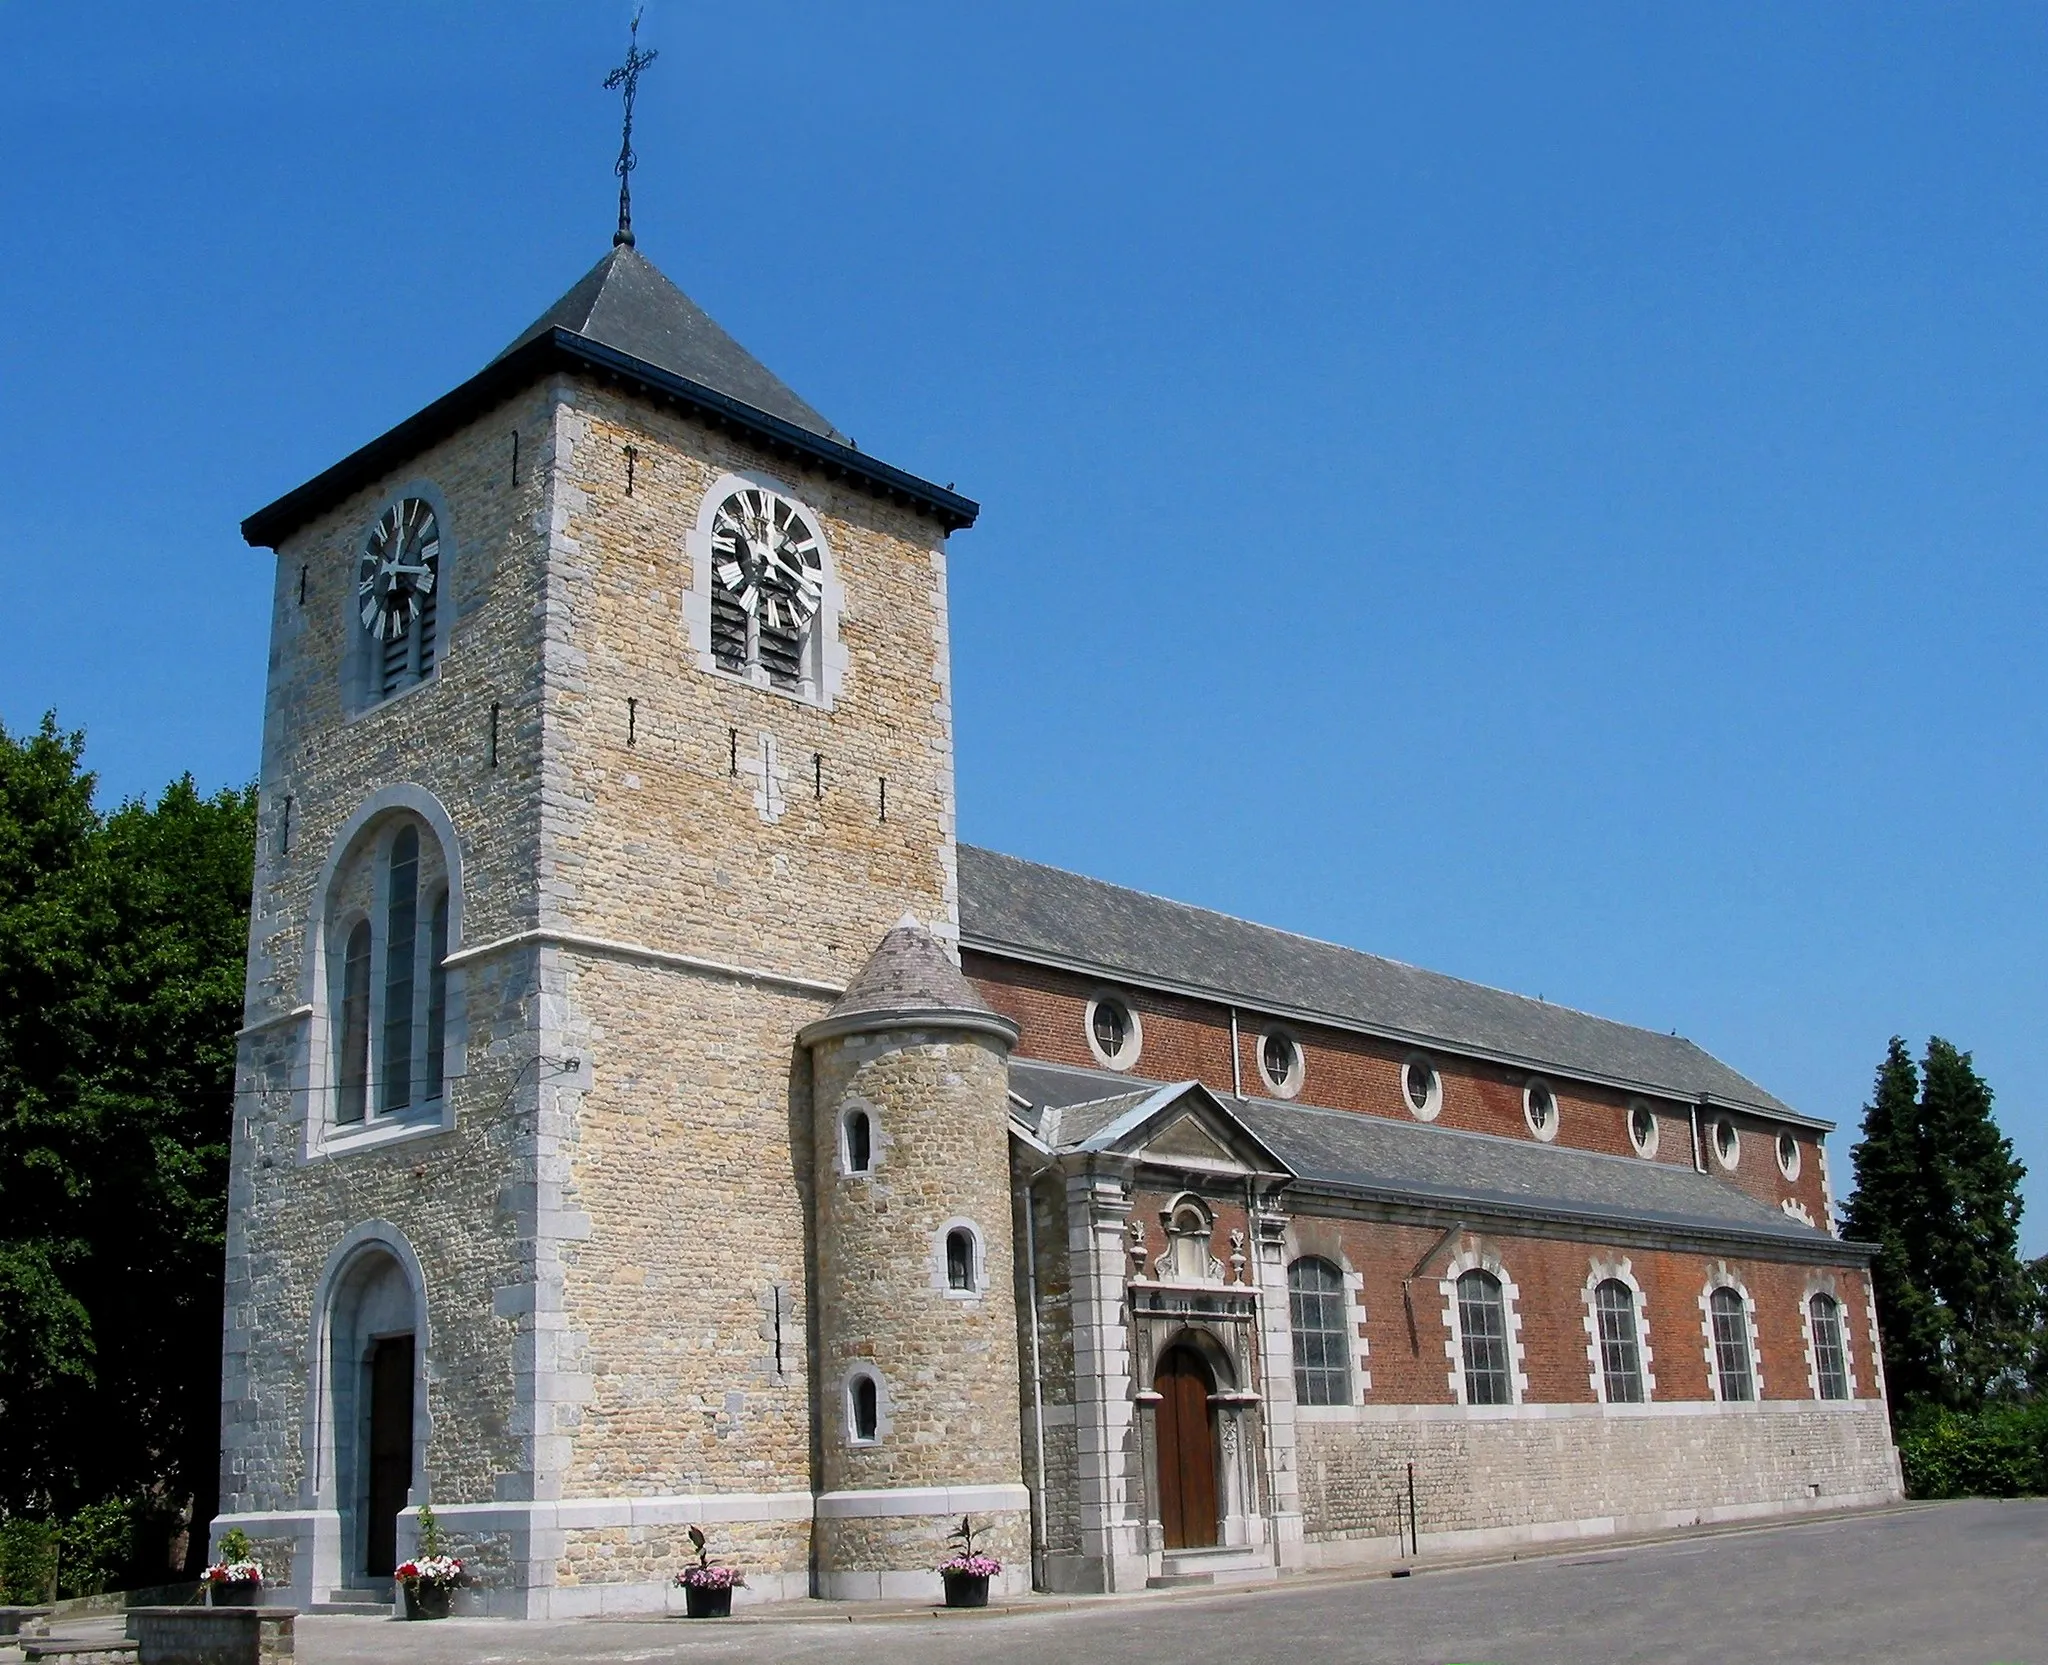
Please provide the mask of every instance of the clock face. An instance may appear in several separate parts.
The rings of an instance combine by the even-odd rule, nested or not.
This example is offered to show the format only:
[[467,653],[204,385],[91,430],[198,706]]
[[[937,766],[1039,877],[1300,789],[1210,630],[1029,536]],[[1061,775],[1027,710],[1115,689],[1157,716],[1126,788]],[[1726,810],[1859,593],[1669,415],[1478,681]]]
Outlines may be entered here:
[[822,551],[795,505],[763,488],[746,488],[728,497],[715,512],[710,533],[713,573],[719,587],[764,628],[789,636],[802,636],[819,610],[823,580]]
[[359,559],[358,602],[362,627],[380,640],[390,642],[405,636],[437,585],[440,542],[437,520],[432,506],[420,498],[407,498],[387,509],[372,530]]

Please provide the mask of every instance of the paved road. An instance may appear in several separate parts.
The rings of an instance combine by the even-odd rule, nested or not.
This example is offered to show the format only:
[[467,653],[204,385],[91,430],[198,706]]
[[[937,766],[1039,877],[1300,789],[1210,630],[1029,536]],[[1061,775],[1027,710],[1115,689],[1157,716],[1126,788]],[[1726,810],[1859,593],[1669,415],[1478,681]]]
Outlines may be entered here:
[[2048,1501],[1952,1504],[1900,1513],[1580,1553],[1392,1580],[1382,1575],[1228,1595],[1168,1596],[1051,1613],[836,1624],[545,1623],[449,1620],[429,1627],[359,1619],[300,1620],[300,1665],[551,1665],[555,1662],[833,1661],[835,1665],[1012,1665],[1046,1661],[1080,1665],[1558,1665],[2048,1665]]

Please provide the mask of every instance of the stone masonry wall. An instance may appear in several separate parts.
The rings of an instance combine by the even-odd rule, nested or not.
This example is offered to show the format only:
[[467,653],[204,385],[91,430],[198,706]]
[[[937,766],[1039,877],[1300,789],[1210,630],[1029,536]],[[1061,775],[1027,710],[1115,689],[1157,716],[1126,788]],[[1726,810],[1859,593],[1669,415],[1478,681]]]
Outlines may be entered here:
[[[487,1498],[528,1467],[513,1408],[513,1357],[521,1322],[498,1315],[494,1296],[526,1280],[515,1216],[537,1093],[515,1102],[536,1012],[533,963],[514,954],[473,968],[451,989],[451,1029],[469,1042],[451,1061],[454,1128],[306,1164],[306,1119],[332,1113],[310,1090],[309,1062],[326,1014],[294,1015],[308,992],[320,877],[345,822],[379,789],[404,781],[434,794],[455,824],[463,863],[463,943],[507,935],[532,920],[537,842],[539,664],[531,613],[544,541],[541,471],[530,465],[512,482],[510,436],[518,428],[533,459],[547,431],[544,396],[536,389],[295,533],[277,555],[246,1012],[252,1026],[242,1045],[230,1193],[224,1345],[222,1511],[299,1510],[319,1503],[317,1468],[332,1457],[300,1448],[307,1412],[309,1326],[324,1259],[353,1227],[385,1220],[416,1250],[428,1288],[427,1461],[435,1501]],[[445,502],[441,666],[429,681],[358,715],[344,703],[359,545],[386,499],[415,479],[432,480]],[[489,759],[489,707],[501,705],[498,766]]]
[[[816,1147],[820,1151],[818,1356],[822,1492],[1021,1485],[1017,1336],[1008,1155],[1007,1072],[1004,1047],[986,1036],[911,1031],[841,1038],[816,1047]],[[927,1517],[827,1518],[821,1522],[821,1564],[837,1570],[931,1567],[945,1508],[941,1503]],[[964,1296],[948,1289],[943,1236],[954,1223],[966,1223],[979,1236],[983,1261],[978,1295]],[[874,1130],[872,1166],[865,1175],[838,1172],[836,1129],[843,1110],[856,1104],[870,1113]],[[880,1385],[880,1426],[872,1444],[854,1440],[847,1410],[847,1381],[856,1366],[874,1371]],[[1027,1514],[1016,1510],[988,1514],[989,1551],[1019,1567],[1029,1555]]]
[[1697,1407],[1677,1416],[1618,1412],[1539,1417],[1470,1413],[1460,1417],[1335,1421],[1328,1412],[1306,1411],[1299,1433],[1298,1473],[1309,1542],[1351,1538],[1397,1539],[1407,1520],[1406,1465],[1414,1462],[1418,1525],[1425,1550],[1433,1535],[1483,1532],[1544,1534],[1542,1528],[1647,1529],[1773,1510],[1873,1501],[1898,1494],[1886,1413],[1881,1403]]

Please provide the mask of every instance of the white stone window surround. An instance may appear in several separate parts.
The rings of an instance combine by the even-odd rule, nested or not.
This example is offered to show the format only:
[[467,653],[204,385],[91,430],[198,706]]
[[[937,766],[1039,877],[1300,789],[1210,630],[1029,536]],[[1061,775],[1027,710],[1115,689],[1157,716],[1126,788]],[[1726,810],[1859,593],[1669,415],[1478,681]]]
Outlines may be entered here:
[[[1402,1063],[1400,1085],[1403,1107],[1418,1121],[1433,1122],[1440,1116],[1443,1104],[1444,1086],[1442,1072],[1426,1054],[1418,1052],[1411,1055]],[[1427,1072],[1429,1085],[1419,1108],[1409,1088],[1415,1071]]]
[[[1810,1393],[1815,1400],[1827,1403],[1854,1403],[1858,1398],[1853,1328],[1850,1318],[1851,1306],[1842,1296],[1836,1274],[1827,1269],[1816,1269],[1809,1274],[1801,1298],[1801,1329]],[[1826,1296],[1835,1302],[1837,1325],[1840,1334],[1848,1397],[1841,1401],[1822,1401],[1812,1321],[1812,1299],[1818,1295]]]
[[[298,1160],[305,1162],[439,1133],[454,1126],[454,1082],[466,1073],[467,1039],[462,967],[447,969],[440,1096],[394,1115],[375,1112],[376,1050],[382,1035],[384,987],[383,931],[377,926],[388,901],[389,845],[401,817],[409,812],[438,844],[445,869],[449,901],[448,954],[453,959],[462,944],[462,856],[451,818],[434,794],[417,785],[402,783],[384,787],[365,800],[336,834],[312,894],[305,955],[301,967],[301,1004],[309,1009],[294,1086],[302,1127]],[[345,1125],[335,1123],[338,1084],[336,1020],[341,960],[349,929],[367,914],[358,908],[329,919],[330,899],[345,862],[358,854],[368,860],[376,889],[367,916],[372,924],[370,1035],[372,1051],[370,1096],[364,1123]],[[426,977],[415,977],[415,1033],[424,1047]],[[424,894],[418,943],[429,941],[432,891]],[[363,835],[384,820],[366,849]]]
[[[850,1447],[867,1448],[882,1444],[891,1430],[891,1401],[886,1381],[876,1366],[860,1361],[845,1371],[841,1393],[842,1439]],[[861,1437],[857,1432],[855,1396],[858,1385],[864,1381],[873,1382],[875,1397],[875,1430],[872,1437]]]
[[[1257,1037],[1255,1055],[1259,1078],[1274,1097],[1285,1100],[1294,1099],[1302,1090],[1305,1074],[1305,1051],[1292,1031],[1278,1024],[1267,1024]],[[1286,1049],[1289,1067],[1278,1077],[1271,1071],[1266,1054],[1269,1046],[1277,1042]]]
[[[457,564],[457,544],[445,495],[433,480],[416,477],[379,499],[358,527],[347,548],[347,568],[342,589],[344,641],[348,644],[341,659],[342,706],[346,721],[352,723],[390,708],[408,695],[437,683],[449,652],[457,615],[453,589]],[[419,498],[433,507],[440,544],[436,563],[434,663],[425,675],[384,697],[374,693],[381,647],[362,625],[358,592],[358,565],[368,539],[385,512],[408,498]]]
[[[1562,1107],[1554,1088],[1548,1080],[1539,1076],[1531,1076],[1525,1084],[1523,1094],[1525,1122],[1533,1137],[1548,1144],[1556,1141],[1562,1117]],[[1547,1096],[1549,1115],[1539,1123],[1536,1108],[1539,1094]]]
[[[1091,992],[1085,1004],[1083,1018],[1084,1035],[1091,1054],[1102,1067],[1119,1072],[1127,1072],[1135,1068],[1143,1053],[1143,1026],[1140,1014],[1128,994],[1117,988],[1101,987]],[[1112,1002],[1122,1011],[1127,1021],[1127,1039],[1121,1051],[1113,1056],[1104,1049],[1096,1035],[1095,1022],[1098,1006],[1105,1002]]]
[[1608,1404],[1599,1332],[1596,1291],[1601,1283],[1612,1280],[1625,1285],[1632,1293],[1645,1404],[1655,1401],[1656,1381],[1646,1295],[1632,1268],[1632,1260],[1626,1256],[1611,1260],[1593,1259],[1581,1293],[1587,1334],[1590,1383],[1596,1402]]
[[[863,1102],[848,1106],[841,1114],[837,1123],[837,1171],[842,1178],[864,1181],[871,1178],[881,1164],[884,1145],[880,1120],[873,1106]],[[868,1144],[866,1167],[854,1167],[850,1139],[850,1126],[855,1116],[864,1116],[867,1122]]]
[[[1372,1382],[1369,1339],[1366,1332],[1367,1314],[1363,1302],[1363,1275],[1353,1265],[1340,1246],[1326,1243],[1306,1248],[1290,1238],[1284,1267],[1289,1273],[1296,1262],[1306,1259],[1324,1260],[1339,1269],[1342,1281],[1344,1305],[1350,1343],[1349,1356],[1352,1387],[1350,1403],[1357,1403],[1370,1394]],[[1300,1409],[1342,1409],[1338,1407],[1309,1407],[1296,1400]],[[1290,1335],[1289,1362],[1294,1357]],[[1286,1308],[1291,1322],[1290,1302]]]
[[[1711,1266],[1698,1298],[1709,1386],[1715,1402],[1745,1409],[1761,1403],[1766,1395],[1755,1301],[1744,1280],[1724,1261],[1717,1261]],[[1730,1288],[1740,1297],[1743,1308],[1753,1398],[1747,1401],[1724,1401],[1715,1340],[1712,1311],[1712,1295],[1719,1288]]]
[[[979,1301],[987,1294],[989,1277],[984,1234],[978,1223],[966,1217],[954,1217],[944,1222],[932,1235],[931,1273],[930,1284],[943,1298],[956,1301]],[[949,1260],[949,1239],[955,1231],[966,1233],[970,1247],[970,1283],[968,1288],[956,1288],[951,1283]]]
[[1519,1289],[1496,1253],[1483,1247],[1460,1252],[1450,1260],[1438,1285],[1445,1304],[1443,1318],[1447,1333],[1446,1350],[1450,1385],[1457,1405],[1467,1407],[1463,1339],[1457,1291],[1458,1279],[1468,1271],[1484,1270],[1500,1282],[1505,1311],[1512,1397],[1511,1406],[1471,1406],[1475,1413],[1513,1409],[1525,1402],[1529,1387],[1523,1347]]
[[[1639,1156],[1649,1160],[1655,1160],[1660,1143],[1662,1119],[1648,1101],[1638,1097],[1629,1100],[1624,1113],[1626,1130],[1632,1147]],[[1646,1138],[1638,1138],[1636,1125],[1639,1111],[1647,1116],[1649,1130]]]
[[1734,1172],[1740,1167],[1742,1138],[1740,1129],[1731,1117],[1722,1114],[1709,1121],[1706,1130],[1707,1143],[1717,1165],[1726,1171]]
[[[845,595],[832,545],[816,512],[789,484],[763,471],[721,474],[701,499],[695,526],[685,533],[685,551],[690,567],[690,584],[682,599],[685,632],[700,671],[827,711],[833,709],[845,683],[851,656],[841,639],[840,622],[845,612]],[[823,570],[820,602],[805,648],[804,679],[797,689],[776,686],[758,665],[741,675],[718,665],[712,647],[711,526],[719,508],[732,494],[749,488],[769,491],[791,504],[820,548]]]
[[[1775,1152],[1780,1172],[1789,1183],[1798,1179],[1802,1169],[1802,1153],[1797,1137],[1788,1129],[1780,1132],[1775,1143]],[[1789,1162],[1786,1155],[1789,1149],[1790,1155]]]

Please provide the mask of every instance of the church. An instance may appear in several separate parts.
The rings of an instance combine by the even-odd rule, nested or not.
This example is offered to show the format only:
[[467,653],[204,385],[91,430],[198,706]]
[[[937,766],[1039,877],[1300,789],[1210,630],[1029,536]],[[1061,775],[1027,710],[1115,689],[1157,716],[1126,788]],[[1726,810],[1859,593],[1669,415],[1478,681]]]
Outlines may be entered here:
[[958,842],[948,606],[952,541],[978,505],[859,449],[663,277],[622,223],[612,251],[477,374],[243,523],[275,568],[245,1022],[239,1036],[224,1328],[220,1534],[245,1530],[281,1599],[306,1607],[385,1600],[428,1504],[470,1573],[457,1610],[532,1618],[665,1610],[694,1525],[757,1601],[935,1598],[949,1530],[971,1515],[1012,1593],[1265,1581],[1297,1570],[1883,1503],[1899,1497],[1865,1248],[1834,1233],[1828,1128],[1692,1044]]

